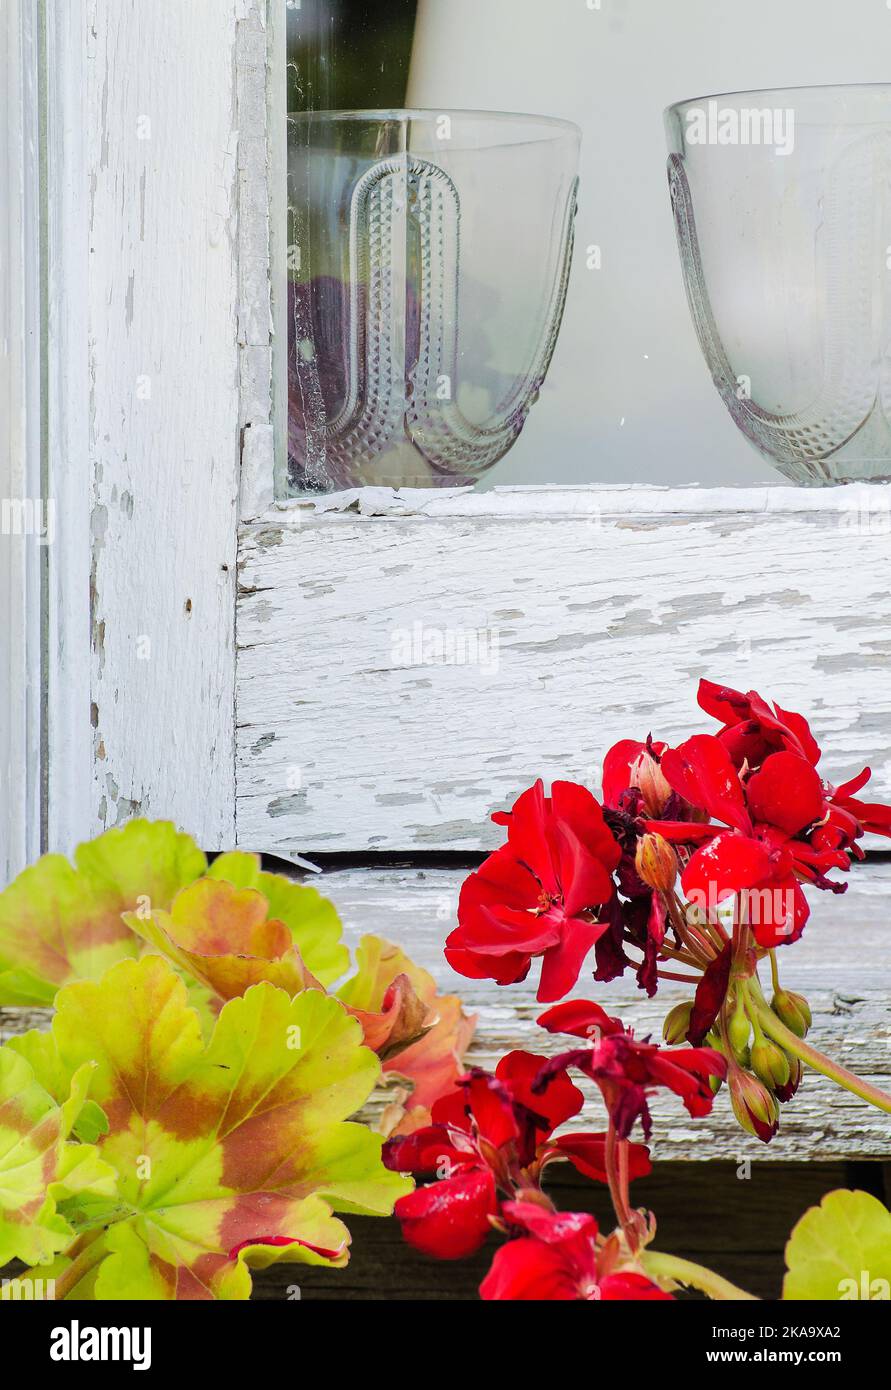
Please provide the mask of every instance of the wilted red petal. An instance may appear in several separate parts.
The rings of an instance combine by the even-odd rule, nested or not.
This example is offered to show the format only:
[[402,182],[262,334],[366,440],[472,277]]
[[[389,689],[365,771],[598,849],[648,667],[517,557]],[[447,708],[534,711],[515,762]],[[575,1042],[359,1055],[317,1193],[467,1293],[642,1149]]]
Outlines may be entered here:
[[733,725],[750,717],[748,702],[744,695],[730,687],[719,685],[702,677],[699,684],[697,697],[700,708],[725,725]]
[[711,961],[697,986],[694,998],[694,1004],[687,1033],[687,1040],[695,1047],[701,1045],[717,1018],[727,993],[732,959],[732,947],[729,942],[717,957]]

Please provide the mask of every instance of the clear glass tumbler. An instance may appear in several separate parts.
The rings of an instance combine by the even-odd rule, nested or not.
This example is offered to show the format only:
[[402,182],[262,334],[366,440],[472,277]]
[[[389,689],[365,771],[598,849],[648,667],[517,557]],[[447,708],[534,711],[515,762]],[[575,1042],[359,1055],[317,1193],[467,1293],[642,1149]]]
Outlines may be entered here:
[[789,480],[815,484],[891,478],[891,84],[759,91],[702,98],[673,105],[666,112],[669,181],[688,299],[699,342],[719,392],[740,430]]
[[580,133],[568,122],[531,115],[395,110],[309,113],[289,117],[289,487],[295,491],[328,491],[367,484],[432,487],[472,483],[506,453],[519,435],[545,377],[559,333],[571,265]]

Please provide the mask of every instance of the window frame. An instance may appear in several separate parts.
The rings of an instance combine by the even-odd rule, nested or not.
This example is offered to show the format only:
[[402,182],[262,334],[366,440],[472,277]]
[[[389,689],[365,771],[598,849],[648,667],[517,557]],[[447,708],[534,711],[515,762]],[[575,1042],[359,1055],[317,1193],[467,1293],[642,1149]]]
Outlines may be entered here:
[[43,316],[40,131],[41,48],[38,0],[7,0],[0,14],[0,75],[6,95],[5,118],[0,129],[0,188],[7,195],[0,202],[0,299],[5,340],[0,358],[0,493],[6,515],[0,543],[0,757],[4,783],[0,807],[0,870],[10,877],[40,850],[44,828],[43,787],[45,719],[42,673],[43,662],[42,593],[46,572],[46,549],[33,532],[36,506],[43,508],[46,498],[42,435]]

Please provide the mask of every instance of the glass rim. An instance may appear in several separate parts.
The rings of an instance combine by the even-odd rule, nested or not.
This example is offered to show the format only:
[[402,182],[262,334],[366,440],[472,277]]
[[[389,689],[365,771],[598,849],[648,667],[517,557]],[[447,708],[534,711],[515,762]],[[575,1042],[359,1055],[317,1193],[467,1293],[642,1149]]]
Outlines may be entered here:
[[394,121],[433,121],[445,115],[452,119],[499,123],[515,123],[524,122],[558,134],[571,135],[579,139],[582,135],[581,126],[564,118],[535,113],[439,107],[418,108],[370,108],[294,111],[287,112],[287,119],[306,123],[331,122],[381,124]]
[[834,93],[864,94],[886,92],[891,98],[891,83],[887,82],[806,84],[787,87],[769,87],[744,90],[708,93],[674,102],[665,107],[664,114],[666,118],[687,108],[711,101],[723,101],[740,104],[745,99],[765,98],[771,96],[781,96],[792,97],[804,95],[822,95]]

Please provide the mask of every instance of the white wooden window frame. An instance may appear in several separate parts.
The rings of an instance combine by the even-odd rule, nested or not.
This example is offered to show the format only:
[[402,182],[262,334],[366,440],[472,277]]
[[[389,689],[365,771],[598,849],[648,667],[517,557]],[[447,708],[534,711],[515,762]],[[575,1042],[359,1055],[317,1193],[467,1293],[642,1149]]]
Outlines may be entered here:
[[[696,673],[762,686],[794,705],[817,701],[816,721],[841,772],[878,745],[877,791],[891,787],[886,738],[891,718],[881,606],[889,579],[884,490],[503,488],[491,493],[396,494],[374,489],[306,504],[274,502],[274,457],[284,449],[284,373],[285,125],[284,5],[268,0],[73,0],[44,8],[48,83],[45,112],[47,357],[45,469],[60,512],[59,538],[48,554],[45,672],[46,838],[58,850],[136,813],[173,818],[211,849],[235,843],[282,852],[476,851],[493,842],[487,816],[538,773],[596,781],[597,762],[613,737],[650,730],[673,738],[693,727]],[[392,655],[393,630],[418,621],[434,628],[491,629],[499,638],[500,669],[487,675],[465,665],[404,666]]]
[[40,183],[40,47],[37,8],[28,0],[4,0],[0,12],[0,262],[0,566],[0,870],[8,877],[38,852],[41,843],[44,710],[42,696],[41,588],[45,572],[45,558],[36,529],[45,499],[41,429],[42,317]]

